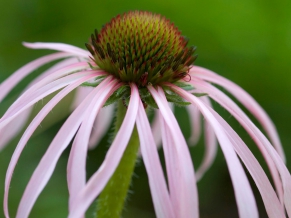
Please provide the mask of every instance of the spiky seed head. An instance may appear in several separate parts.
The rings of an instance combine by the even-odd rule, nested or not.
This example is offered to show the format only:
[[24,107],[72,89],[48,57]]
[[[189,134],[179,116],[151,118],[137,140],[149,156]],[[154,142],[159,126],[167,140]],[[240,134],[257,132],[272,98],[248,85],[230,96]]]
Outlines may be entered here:
[[100,68],[124,82],[135,82],[140,88],[149,84],[156,85],[165,82],[173,83],[187,76],[190,65],[193,64],[197,56],[193,55],[196,49],[195,47],[187,47],[188,39],[184,37],[175,25],[165,18],[160,15],[141,11],[134,11],[119,15],[114,18],[102,28],[100,32],[96,31],[91,36],[90,43],[85,45],[91,54],[94,61]]

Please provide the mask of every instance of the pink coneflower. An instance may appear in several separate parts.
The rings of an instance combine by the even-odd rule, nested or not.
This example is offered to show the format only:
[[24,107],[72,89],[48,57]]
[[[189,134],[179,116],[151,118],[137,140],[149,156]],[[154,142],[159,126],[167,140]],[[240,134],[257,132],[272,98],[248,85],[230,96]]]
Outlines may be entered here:
[[[5,142],[13,136],[25,121],[30,107],[49,94],[59,91],[41,110],[34,118],[25,131],[16,148],[7,171],[5,184],[4,207],[5,216],[9,218],[8,205],[8,194],[12,174],[22,151],[30,137],[42,121],[58,102],[76,88],[89,87],[85,94],[80,94],[74,109],[53,140],[30,179],[19,205],[16,217],[21,218],[28,217],[33,205],[50,178],[60,156],[73,139],[72,146],[68,163],[69,213],[68,217],[81,218],[94,200],[98,197],[97,217],[120,217],[135,162],[139,148],[146,168],[152,197],[157,218],[186,218],[199,217],[198,195],[196,183],[212,163],[216,150],[215,134],[226,160],[234,190],[240,218],[259,217],[255,199],[245,172],[241,163],[243,163],[254,181],[260,193],[269,217],[276,218],[291,216],[291,176],[284,163],[284,154],[274,126],[262,108],[239,86],[209,70],[193,65],[195,48],[187,46],[187,40],[172,23],[159,15],[136,11],[117,16],[104,26],[100,32],[95,32],[86,46],[89,52],[73,46],[59,43],[23,43],[27,47],[37,49],[53,49],[61,52],[42,57],[21,68],[0,85],[0,102],[11,89],[28,74],[42,65],[58,59],[65,59],[34,81],[9,108],[0,120],[0,134]],[[190,139],[194,144],[200,134],[200,114],[206,119],[206,153],[203,162],[196,175],[187,144],[168,102],[186,107],[190,113],[194,136]],[[107,128],[101,122],[111,120],[109,115],[100,116],[100,111],[109,110],[106,105],[117,104],[116,135],[100,168],[86,182],[86,156],[89,145],[93,146]],[[211,106],[209,98],[217,102],[236,118],[254,140],[264,157],[271,173],[275,187],[275,191],[264,171],[245,143],[223,118]],[[269,136],[270,142],[266,137],[231,99],[211,83],[216,84],[224,88],[235,97],[258,119]],[[160,136],[165,157],[167,182],[163,172],[157,151]],[[151,108],[156,109],[156,119],[153,125],[155,138],[145,111]],[[21,121],[12,132],[8,128],[18,117]]]

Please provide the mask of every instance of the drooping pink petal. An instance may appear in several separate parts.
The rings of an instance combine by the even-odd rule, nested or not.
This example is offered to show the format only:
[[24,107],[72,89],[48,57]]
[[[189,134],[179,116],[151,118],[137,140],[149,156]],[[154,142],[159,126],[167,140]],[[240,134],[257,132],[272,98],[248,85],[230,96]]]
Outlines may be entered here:
[[87,209],[97,196],[98,196],[105,186],[117,167],[122,157],[124,151],[127,145],[134,127],[138,109],[139,95],[137,87],[133,84],[131,84],[131,96],[127,111],[125,117],[121,126],[113,142],[108,151],[102,164],[99,168],[97,172],[92,175],[92,176],[86,184],[86,185],[78,194],[74,199],[71,205],[68,218],[78,218],[84,214]]
[[10,106],[10,110],[22,101],[25,101],[25,98],[30,96],[31,95],[37,90],[50,83],[55,80],[65,76],[74,72],[85,70],[87,67],[88,69],[88,64],[85,62],[81,62],[83,63],[79,63],[71,65],[56,71],[57,72],[52,73],[51,75],[44,78],[40,81],[34,84],[22,93],[20,97]]
[[[1,137],[0,146],[0,150],[20,131],[25,124],[30,114],[30,112],[32,108],[30,107],[25,110],[25,112],[20,113],[17,117],[17,119],[14,119],[9,125],[9,126],[13,126],[13,128],[6,127],[4,130],[3,127],[0,133]],[[29,87],[33,86],[34,84],[48,76],[61,68],[70,64],[78,62],[79,61],[75,58],[71,58],[60,62],[50,68],[38,77],[31,82],[28,86]],[[58,57],[59,58],[64,56],[62,55],[63,56],[57,55],[57,56],[55,54],[51,57],[46,56],[33,62],[20,69],[19,71],[23,71],[27,73],[30,68],[30,71],[32,66],[29,65],[34,65],[34,67],[44,64],[44,59],[47,61],[51,61],[52,57]],[[83,68],[83,64],[81,69],[87,67],[87,63],[86,62]],[[56,75],[58,78],[60,74],[61,74],[59,70]],[[30,93],[34,93],[33,92],[36,88],[35,86],[34,89],[30,90]],[[70,70],[79,70],[75,68],[74,68]],[[5,86],[4,82],[1,86],[6,87]],[[43,83],[42,84],[37,87],[41,87]],[[16,102],[14,102],[15,106]],[[14,82],[16,81],[11,81]],[[29,92],[28,95],[29,97]]]
[[76,89],[75,98],[74,96],[74,101],[73,101],[71,106],[71,110],[73,110],[84,100],[84,96],[86,96],[92,91],[93,87],[80,87]]
[[68,58],[61,61],[60,61],[51,67],[49,68],[41,74],[34,79],[28,86],[29,87],[38,82],[47,77],[56,71],[57,71],[68,66],[76,64],[80,62],[84,62],[85,60],[81,58],[73,57],[72,58]]
[[[208,122],[209,121],[205,121],[204,125],[205,145],[205,151],[203,159],[201,164],[198,168],[195,175],[196,175],[197,182],[198,181],[202,178],[204,174],[211,166],[215,158],[217,151],[217,142],[214,130]],[[211,103],[208,97],[201,97],[201,100],[207,105],[211,107]]]
[[30,95],[23,99],[18,101],[18,103],[11,106],[6,112],[0,120],[0,129],[2,128],[23,111],[38,101],[52,93],[75,81],[84,76],[94,73],[94,71],[85,71],[83,72],[77,73],[64,77],[49,84],[32,93]]
[[36,116],[27,128],[20,140],[14,152],[7,170],[5,182],[4,206],[5,217],[9,217],[8,208],[8,201],[9,189],[12,176],[15,167],[21,154],[21,153],[25,146],[27,142],[35,130],[46,116],[59,101],[75,88],[87,80],[91,79],[92,77],[96,76],[96,74],[92,74],[90,75],[80,79],[74,83],[68,86],[61,91],[48,102],[41,110]]
[[45,43],[39,42],[33,43],[23,42],[23,45],[26,47],[34,49],[48,49],[60,51],[67,52],[72,54],[76,56],[86,57],[89,58],[90,53],[87,51],[78,47],[72,45],[61,43]]
[[258,213],[255,199],[251,188],[241,164],[233,149],[233,145],[224,131],[221,125],[214,116],[200,99],[178,87],[171,84],[168,84],[172,89],[186,100],[196,105],[207,120],[212,126],[215,132],[225,157],[230,174],[234,190],[240,218],[258,217]]
[[22,101],[26,101],[26,98],[35,93],[35,91],[42,88],[55,80],[68,75],[69,74],[73,74],[78,71],[83,71],[88,68],[88,64],[86,62],[82,62],[80,63],[74,64],[61,69],[56,71],[35,84],[34,84],[22,93],[20,97],[10,106],[10,110]]
[[[98,114],[95,120],[89,143],[89,149],[92,149],[96,147],[99,142],[108,130],[109,127],[113,118],[113,115],[114,105],[110,105],[105,108],[101,109],[101,110]],[[77,107],[84,99],[84,97],[88,95],[92,90],[92,87],[79,87],[77,90],[74,101],[73,102],[71,108],[73,109]]]
[[25,77],[39,67],[45,64],[55,60],[63,58],[72,56],[72,54],[64,53],[54,53],[56,54],[52,54],[44,56],[33,61],[27,64],[19,69],[4,81],[0,84],[0,103],[8,93]]
[[170,196],[171,201],[174,209],[175,217],[178,217],[179,211],[179,191],[181,189],[177,188],[181,185],[183,185],[180,179],[181,177],[180,172],[179,159],[178,159],[174,141],[171,135],[170,131],[163,118],[162,115],[159,115],[160,119],[162,135],[162,142],[166,166]]
[[167,187],[159,159],[156,146],[153,137],[150,127],[150,125],[141,101],[140,100],[138,114],[136,122],[139,136],[140,144],[141,151],[144,163],[147,171],[151,193],[155,210],[156,217],[161,218],[172,218],[177,217],[169,196],[167,189]]
[[201,122],[200,113],[198,109],[195,106],[191,105],[190,105],[186,107],[186,108],[190,117],[191,135],[188,141],[190,145],[191,146],[196,145],[200,138],[201,134]]
[[21,113],[19,115],[17,120],[14,120],[6,125],[6,128],[1,129],[0,134],[0,151],[9,143],[11,139],[13,139],[22,129],[26,123],[29,117],[31,109],[30,108],[26,110],[25,110]]
[[283,202],[283,196],[282,183],[277,170],[272,159],[262,144],[262,140],[261,140],[256,136],[254,135],[253,131],[249,126],[249,125],[253,125],[252,122],[245,114],[229,97],[219,90],[210,84],[204,81],[200,80],[201,81],[192,81],[191,83],[209,94],[210,98],[211,97],[220,104],[234,116],[245,129],[252,137],[258,146],[262,153],[265,159],[270,170],[272,176],[281,202]]
[[289,217],[291,217],[291,177],[290,173],[284,163],[281,157],[270,143],[268,140],[260,131],[256,126],[252,125],[251,128],[253,128],[255,132],[255,133],[259,138],[259,139],[263,141],[263,145],[264,144],[267,151],[270,155],[270,156],[273,160],[280,174],[282,181],[284,193],[284,201],[286,210]]
[[160,147],[161,143],[162,143],[161,130],[161,123],[160,118],[161,116],[158,110],[155,110],[154,114],[155,113],[151,126],[152,131],[155,143],[158,146],[156,147]]
[[73,143],[70,154],[67,169],[67,177],[70,197],[69,202],[69,207],[71,208],[72,203],[80,190],[85,187],[86,177],[86,160],[89,140],[94,121],[97,115],[97,114],[104,104],[106,100],[115,90],[119,88],[121,84],[118,84],[113,87],[108,87],[109,91],[106,92],[105,87],[102,91],[106,93],[103,98],[101,95],[96,95],[92,100],[86,111],[84,111],[85,115],[84,119],[78,132]]
[[[158,114],[158,110],[155,110],[155,115],[153,120],[151,126],[152,131],[155,142],[158,148],[160,147],[162,142],[161,131],[160,116],[161,116],[159,112]],[[173,112],[174,110],[174,105],[171,103],[169,103],[169,107],[170,107]]]
[[[291,216],[291,176],[282,159],[270,143],[269,141],[261,132],[250,120],[244,113],[232,100],[219,90],[207,83],[201,81],[196,85],[203,84],[204,91],[207,91],[211,96],[214,99],[232,114],[237,119],[250,135],[256,143],[261,151],[267,163],[274,181],[280,200],[284,199],[285,206],[287,211],[288,215]],[[212,96],[211,91],[216,93]],[[284,193],[282,193],[282,184]],[[278,175],[277,170],[279,171],[280,175]]]
[[94,124],[91,134],[89,142],[89,149],[92,149],[96,147],[102,138],[108,131],[112,120],[114,116],[114,112],[115,106],[116,105],[112,104],[108,106],[105,106],[107,107],[101,109],[96,118]]
[[284,208],[281,204],[274,190],[265,173],[259,163],[251,152],[247,146],[229,125],[211,108],[208,108],[216,118],[222,126],[229,137],[237,153],[240,157],[251,175],[255,182],[260,192],[269,218],[285,218]]
[[[15,119],[6,126],[6,128],[2,129],[0,133],[0,139],[1,137],[0,144],[0,152],[4,147],[4,146],[8,144],[10,140],[16,136],[22,129],[26,123],[28,119],[32,109],[32,107],[30,107],[18,115],[17,119]],[[71,64],[78,62],[78,59],[74,58],[70,58],[62,61],[56,64],[52,67],[50,68],[35,79],[27,86],[30,87],[34,84],[47,76],[48,76],[55,71],[68,65]]]
[[[24,97],[26,97],[31,98],[33,94],[37,94],[34,92],[39,88],[44,88],[45,85],[49,82],[55,79],[63,76],[73,71],[76,71],[88,68],[88,64],[84,62],[75,64],[56,71],[57,72],[53,72],[54,69],[58,69],[63,63],[61,62],[55,66],[51,68],[42,75],[34,80],[31,84],[29,88],[21,95],[21,97],[12,104],[6,113],[1,119],[0,123],[0,129],[2,128],[3,129],[2,123],[4,119],[9,113],[9,112],[13,112],[13,108],[15,109],[16,106],[20,104],[22,98],[23,103],[26,104],[25,101],[28,99]],[[28,118],[31,108],[27,107],[25,108],[27,108],[25,113],[19,114],[18,112],[17,119],[18,122],[13,122],[15,126],[11,130],[8,134],[3,133],[6,131],[4,130],[0,132],[2,133],[0,134],[5,134],[5,135],[2,141],[1,139],[1,148],[15,135],[20,131]],[[23,67],[22,71],[27,72],[27,70],[31,69],[31,67],[28,63],[27,68]],[[43,60],[41,61],[37,61],[41,59],[39,59],[33,64],[36,68],[35,64],[43,64]],[[51,75],[44,78],[41,81],[37,82],[40,78],[45,76],[47,74],[51,74]],[[4,82],[1,86],[4,85],[3,88],[7,87]],[[62,61],[69,64],[69,60],[65,60],[67,61]],[[20,106],[21,110],[25,109]],[[6,80],[9,81],[10,78]],[[1,96],[1,91],[0,94]]]
[[66,121],[61,128],[53,140],[48,149],[42,158],[39,164],[33,174],[26,188],[19,205],[16,218],[24,218],[28,217],[32,207],[38,196],[44,187],[47,183],[52,174],[55,167],[60,156],[64,150],[68,145],[78,129],[84,117],[84,112],[89,105],[91,101],[96,95],[100,95],[100,100],[102,101],[104,97],[109,97],[105,95],[110,91],[109,87],[113,88],[114,84],[110,83],[110,78],[103,80],[103,82],[91,92],[83,102],[71,115]]
[[170,131],[173,138],[178,159],[180,171],[180,185],[176,188],[178,188],[179,197],[178,201],[179,205],[177,209],[178,209],[178,217],[199,217],[198,196],[196,182],[192,160],[185,140],[177,122],[169,106],[164,93],[162,89],[158,87],[158,92],[152,86],[148,86],[148,89],[152,95],[155,100],[164,119]]
[[[94,124],[90,138],[89,145],[89,149],[92,149],[96,147],[99,142],[108,130],[109,127],[113,118],[113,115],[114,105],[110,105],[100,111],[97,116],[95,120]],[[92,89],[92,87],[79,87],[76,92],[74,100],[71,106],[72,110],[78,106],[84,99],[84,95],[85,97]]]
[[275,127],[273,123],[267,114],[261,106],[245,91],[240,87],[231,81],[207,69],[197,66],[193,66],[190,71],[191,76],[201,78],[210,82],[216,83],[221,86],[227,90],[239,100],[259,121],[267,133],[276,149],[284,162],[286,161],[283,149],[278,135]]

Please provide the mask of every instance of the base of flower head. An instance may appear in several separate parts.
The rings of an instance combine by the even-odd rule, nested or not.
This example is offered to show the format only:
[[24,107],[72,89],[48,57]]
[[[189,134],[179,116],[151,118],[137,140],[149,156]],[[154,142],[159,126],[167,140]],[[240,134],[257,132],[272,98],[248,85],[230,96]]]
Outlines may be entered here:
[[[123,85],[111,95],[104,105],[104,107],[112,104],[118,102],[116,101],[122,100],[122,101],[127,108],[129,102],[130,96],[130,88],[129,84],[124,83],[126,84]],[[190,105],[190,103],[185,101],[183,98],[171,90],[166,84],[162,87],[165,93],[168,102],[175,104],[173,105],[181,106],[185,106]],[[158,109],[158,107],[150,92],[149,92],[147,87],[139,87],[139,92],[140,96],[145,108],[149,106],[153,108]],[[96,87],[107,77],[105,76],[101,76],[97,77],[92,80],[82,84],[82,86]],[[187,91],[190,91],[195,89],[192,85],[182,82],[179,81],[174,83],[177,86]],[[192,93],[197,97],[199,97],[207,95],[207,93]]]

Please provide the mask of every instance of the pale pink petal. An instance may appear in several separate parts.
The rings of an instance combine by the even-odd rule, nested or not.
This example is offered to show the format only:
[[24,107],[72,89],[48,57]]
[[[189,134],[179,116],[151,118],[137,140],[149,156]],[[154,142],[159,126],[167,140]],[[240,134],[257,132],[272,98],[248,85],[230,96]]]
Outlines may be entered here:
[[108,90],[106,89],[104,92],[104,86],[111,86],[107,83],[109,78],[103,81],[95,90],[90,93],[80,106],[76,109],[66,121],[57,134],[50,145],[33,174],[26,188],[19,205],[16,218],[24,218],[28,217],[34,203],[48,181],[51,176],[59,158],[62,153],[76,133],[85,115],[84,112],[89,105],[92,100],[96,95],[100,95],[101,99],[103,98],[105,94]]
[[243,218],[258,217],[258,213],[255,199],[252,190],[248,181],[246,175],[234,150],[231,142],[224,131],[223,128],[206,106],[200,99],[178,87],[170,84],[168,84],[171,88],[186,100],[196,105],[207,120],[212,126],[220,143],[220,145],[224,154],[233,184],[236,200],[240,217]]
[[174,209],[175,217],[178,217],[179,211],[179,200],[180,202],[179,195],[180,195],[179,190],[181,189],[177,188],[181,185],[183,185],[180,179],[181,178],[180,171],[180,165],[175,146],[175,143],[169,129],[164,120],[162,116],[163,115],[159,115],[160,119],[162,134],[162,142],[164,154],[166,165],[167,174],[171,201]]
[[102,95],[96,95],[92,100],[88,108],[84,112],[85,116],[80,128],[76,136],[72,146],[69,158],[67,169],[67,175],[68,185],[70,196],[69,203],[69,207],[71,209],[72,203],[80,190],[85,187],[86,177],[86,160],[89,140],[94,121],[97,114],[104,104],[106,100],[116,89],[120,87],[121,84],[112,87],[108,87],[106,91],[105,87],[102,91]]
[[[219,103],[233,115],[237,119],[250,135],[256,143],[261,151],[267,163],[274,181],[280,200],[283,198],[288,215],[291,216],[291,178],[290,174],[283,161],[268,140],[254,124],[250,120],[243,112],[232,100],[219,90],[207,83],[201,81],[196,85],[203,84],[204,89],[210,94],[211,90],[214,90],[214,96],[210,96]],[[279,170],[280,176],[278,175],[277,170]],[[282,185],[283,185],[283,189],[284,193],[282,193]],[[281,179],[283,181],[281,186]]]
[[[17,116],[17,119],[14,119],[11,124],[8,124],[12,127],[8,129],[8,127],[4,129],[2,127],[2,130],[0,134],[1,135],[0,150],[20,131],[25,124],[29,116],[32,109],[32,107],[28,107],[26,110]],[[63,67],[63,66],[67,66],[67,64],[75,63],[76,61],[76,57],[75,60],[71,59],[69,59],[62,61],[50,68],[34,80],[28,85],[28,88],[32,86],[43,78],[50,75],[51,74],[55,71]],[[34,93],[33,92],[36,88],[34,85],[34,89],[30,89],[30,93]],[[60,73],[58,70],[57,77],[59,77]],[[13,106],[8,109],[10,110],[14,107]],[[13,105],[14,105],[18,102],[19,103],[17,100]],[[30,97],[29,93],[26,95]],[[40,85],[37,87],[41,87]],[[73,70],[76,68],[72,69]],[[2,119],[4,118],[3,116]]]
[[80,58],[74,57],[72,58],[68,58],[61,61],[57,63],[45,71],[37,77],[28,85],[29,87],[45,78],[46,77],[50,75],[56,71],[66,67],[70,65],[72,65],[80,62],[84,62],[86,60],[82,59],[80,61]]
[[251,175],[255,182],[259,190],[263,200],[269,218],[284,218],[285,216],[284,209],[281,204],[271,184],[262,168],[259,163],[251,152],[247,146],[229,125],[212,109],[208,108],[213,114],[222,126],[229,137],[237,153],[240,157]]
[[147,171],[151,193],[155,210],[156,217],[161,218],[172,218],[176,217],[175,213],[175,209],[171,203],[167,189],[167,187],[163,173],[157,150],[150,127],[150,125],[141,101],[139,103],[139,109],[136,123],[138,131],[140,142],[141,151],[144,163]]
[[152,95],[155,100],[164,119],[168,127],[173,138],[176,151],[179,163],[180,175],[180,185],[176,188],[178,188],[179,197],[178,202],[179,203],[178,207],[173,210],[178,209],[178,217],[199,217],[198,196],[196,182],[192,160],[189,151],[188,147],[175,117],[172,112],[169,106],[164,93],[162,89],[158,87],[158,92],[152,86],[148,86],[148,89]]
[[67,75],[77,73],[75,72],[84,70],[83,71],[88,68],[88,63],[84,62],[79,63],[75,64],[74,64],[61,69],[56,71],[35,84],[34,84],[26,90],[21,95],[10,107],[10,109],[14,107],[22,101],[26,101],[26,98],[35,93],[35,91],[42,88],[55,80],[56,80]]
[[20,68],[4,81],[0,84],[0,103],[4,98],[22,79],[35,70],[41,66],[52,61],[63,58],[72,56],[71,54],[65,53],[54,53],[56,54],[52,54],[44,56],[33,61]]
[[64,77],[49,84],[32,93],[23,100],[19,100],[17,104],[12,105],[3,116],[0,120],[0,129],[7,125],[10,121],[16,117],[23,111],[41,99],[54,92],[75,81],[84,76],[94,73],[94,71],[86,71],[78,73],[77,73]]
[[186,108],[190,117],[191,135],[188,141],[190,145],[191,146],[196,145],[200,138],[201,134],[201,119],[199,110],[194,106],[192,105],[190,105],[186,107]]
[[[151,126],[152,131],[155,142],[155,143],[159,149],[159,146],[160,148],[162,142],[161,131],[160,116],[161,116],[159,112],[158,114],[158,110],[155,110],[155,115],[153,120]],[[169,105],[172,111],[174,111],[174,104],[170,103],[169,104]]]
[[[204,125],[205,145],[205,151],[203,159],[201,164],[197,170],[196,173],[196,178],[198,182],[201,178],[202,178],[204,174],[211,166],[215,158],[217,151],[217,142],[214,130],[213,129],[210,124],[206,121],[205,121]],[[201,97],[201,100],[207,105],[211,107],[211,103],[208,97]]]
[[79,63],[71,65],[56,71],[49,76],[46,77],[40,81],[35,84],[34,84],[22,93],[20,97],[10,106],[9,110],[11,110],[13,108],[22,101],[26,101],[26,98],[35,93],[35,91],[42,88],[50,83],[55,80],[77,71],[86,70],[84,69],[88,68],[88,64],[85,62],[81,62],[83,63]]
[[83,215],[87,209],[94,200],[100,193],[106,185],[108,181],[114,172],[118,165],[131,136],[134,126],[137,114],[138,109],[139,95],[137,87],[133,84],[131,84],[131,96],[127,111],[125,117],[121,126],[113,142],[108,151],[102,164],[96,173],[93,174],[93,175],[86,184],[86,185],[78,194],[74,199],[71,205],[69,213],[69,218],[78,218]]
[[11,121],[13,122],[8,123],[5,128],[1,129],[0,134],[0,152],[10,141],[10,140],[14,138],[22,129],[26,123],[29,117],[31,110],[31,108],[24,110],[23,112],[19,114],[18,119]]
[[17,163],[22,151],[24,148],[27,142],[35,130],[46,116],[59,101],[75,88],[87,80],[91,79],[92,77],[97,76],[93,74],[91,75],[90,75],[80,79],[74,83],[68,86],[61,91],[48,102],[36,116],[27,128],[20,140],[14,152],[7,170],[5,182],[4,208],[6,218],[7,217],[9,217],[8,210],[8,195],[10,183],[14,169]]
[[89,93],[92,91],[93,87],[81,87],[77,88],[75,95],[74,100],[71,106],[71,110],[74,110],[84,99],[88,94]]
[[283,149],[278,135],[275,127],[273,123],[267,114],[261,106],[245,91],[240,87],[231,81],[225,78],[220,76],[213,72],[207,69],[197,66],[193,66],[190,71],[191,76],[198,77],[203,79],[217,84],[221,86],[227,90],[239,100],[259,121],[267,133],[276,149],[284,162],[286,161]]
[[90,53],[89,52],[85,50],[72,45],[61,43],[45,43],[39,42],[33,43],[23,42],[23,45],[29,48],[36,49],[48,49],[60,51],[67,52],[77,56],[85,57],[89,58]]
[[[28,119],[33,108],[31,106],[20,114],[18,115],[17,119],[15,119],[10,123],[5,128],[1,130],[0,135],[1,140],[0,143],[0,152],[4,147],[4,146],[8,144],[10,140],[16,136],[22,129],[26,123]],[[50,68],[35,79],[27,86],[30,87],[38,81],[39,81],[47,76],[48,76],[55,71],[68,65],[71,64],[78,62],[78,58],[71,58],[60,62],[56,64],[52,67]]]
[[155,110],[154,113],[155,114],[153,120],[151,124],[151,127],[155,143],[158,146],[156,147],[160,147],[161,143],[162,143],[161,128],[161,123],[160,118],[161,116],[158,110]]
[[[89,143],[89,149],[92,149],[96,147],[99,142],[106,133],[107,132],[113,118],[114,104],[112,104],[101,110],[98,114],[95,120]],[[73,109],[75,108],[83,101],[84,97],[88,95],[88,94],[92,89],[92,87],[79,87],[76,92],[74,100],[71,107]]]
[[255,133],[259,138],[261,140],[262,140],[265,147],[270,156],[273,160],[280,174],[282,180],[284,193],[284,201],[286,210],[289,217],[291,217],[291,177],[290,173],[284,163],[281,157],[270,143],[268,140],[260,131],[256,126],[252,125],[251,128],[254,129]]
[[277,170],[272,159],[264,147],[261,140],[255,135],[254,134],[254,130],[251,130],[253,129],[248,127],[253,125],[253,123],[238,106],[227,96],[222,92],[210,84],[204,81],[200,80],[201,81],[192,81],[191,83],[196,86],[203,90],[203,91],[208,93],[210,97],[211,97],[220,104],[234,116],[245,129],[252,137],[258,146],[262,153],[267,163],[274,181],[280,200],[283,202],[283,196],[282,183]]
[[114,118],[114,115],[115,105],[113,104],[110,105],[105,107],[101,109],[96,118],[94,124],[91,134],[89,144],[89,149],[92,149],[96,147],[102,138],[109,130],[110,125],[113,118]]

